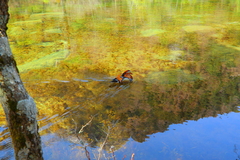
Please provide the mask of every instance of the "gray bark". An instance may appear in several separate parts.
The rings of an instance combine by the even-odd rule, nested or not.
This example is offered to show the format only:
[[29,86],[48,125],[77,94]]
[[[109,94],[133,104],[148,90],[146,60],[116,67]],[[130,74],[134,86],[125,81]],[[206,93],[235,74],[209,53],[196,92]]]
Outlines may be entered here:
[[8,9],[8,0],[0,0],[0,100],[5,113],[13,144],[15,153],[15,160],[39,160],[43,159],[42,157],[42,153],[40,136],[38,132],[38,126],[36,117],[37,111],[36,106],[33,99],[29,95],[25,89],[18,72],[17,67],[10,48],[6,32],[7,28],[6,26],[9,18]]

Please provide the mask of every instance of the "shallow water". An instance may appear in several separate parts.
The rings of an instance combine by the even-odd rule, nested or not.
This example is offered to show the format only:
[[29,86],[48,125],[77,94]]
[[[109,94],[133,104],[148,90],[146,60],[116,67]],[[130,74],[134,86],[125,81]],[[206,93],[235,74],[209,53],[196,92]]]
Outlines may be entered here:
[[[196,159],[240,159],[239,121],[240,91],[239,87],[240,77],[240,41],[238,5],[232,0],[227,6],[220,2],[194,2],[182,1],[161,3],[161,1],[148,2],[132,1],[70,1],[61,2],[57,1],[30,1],[26,4],[10,1],[11,17],[9,24],[9,40],[25,86],[29,93],[35,100],[38,110],[39,132],[42,138],[42,143],[44,159],[87,159],[86,152],[91,159],[130,159],[133,154],[135,159],[181,159],[185,160]],[[14,159],[10,135],[6,125],[3,110],[1,114],[0,141],[0,159]],[[128,69],[132,70],[134,79],[133,83],[114,84],[110,82],[114,77]]]

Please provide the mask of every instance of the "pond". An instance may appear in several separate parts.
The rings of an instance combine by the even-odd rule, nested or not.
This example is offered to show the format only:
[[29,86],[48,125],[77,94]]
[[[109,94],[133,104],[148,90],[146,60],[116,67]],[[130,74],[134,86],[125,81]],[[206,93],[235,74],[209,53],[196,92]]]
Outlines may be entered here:
[[[14,1],[9,2],[11,17],[8,26],[8,34],[10,45],[18,66],[21,77],[28,92],[34,99],[38,109],[38,117],[39,131],[42,140],[43,154],[45,160],[108,159],[117,160],[121,159],[130,160],[162,159],[167,160],[200,160],[205,159],[217,160],[240,159],[240,129],[239,125],[240,117],[240,48],[240,3],[234,0],[210,1],[195,0],[167,1],[157,0],[153,1],[131,0],[91,0],[87,1],[79,0],[70,1],[50,0],[26,0],[22,2]],[[3,110],[0,109],[1,120],[0,131],[0,159],[14,159],[14,153]],[[110,80],[127,70],[131,70],[134,82],[114,83]]]

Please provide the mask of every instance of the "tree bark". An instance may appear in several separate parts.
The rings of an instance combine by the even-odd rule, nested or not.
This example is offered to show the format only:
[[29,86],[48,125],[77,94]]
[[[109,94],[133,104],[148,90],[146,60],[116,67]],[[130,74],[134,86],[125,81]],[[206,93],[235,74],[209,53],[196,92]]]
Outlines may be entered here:
[[8,9],[8,0],[0,0],[0,100],[5,113],[13,143],[15,154],[15,159],[18,160],[39,160],[43,159],[42,157],[42,153],[40,136],[38,132],[38,126],[36,117],[37,111],[34,101],[28,94],[24,87],[19,75],[17,67],[9,45],[7,35],[6,33],[9,16]]

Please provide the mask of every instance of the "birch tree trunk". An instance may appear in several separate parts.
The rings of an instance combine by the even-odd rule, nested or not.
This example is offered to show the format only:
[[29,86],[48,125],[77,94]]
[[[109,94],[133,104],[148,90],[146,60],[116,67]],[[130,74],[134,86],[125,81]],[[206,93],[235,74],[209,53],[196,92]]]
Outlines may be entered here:
[[0,100],[5,113],[12,140],[12,143],[14,147],[15,155],[16,160],[42,160],[42,153],[40,136],[38,132],[38,126],[36,117],[37,111],[34,101],[28,94],[24,87],[19,75],[14,58],[10,49],[6,32],[9,17],[8,8],[8,0],[0,0]]

